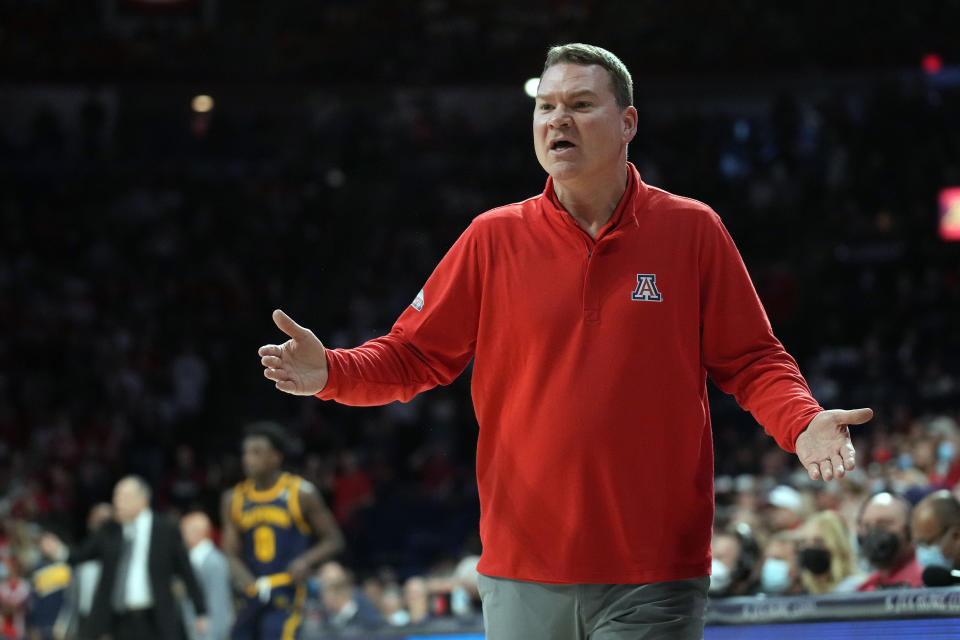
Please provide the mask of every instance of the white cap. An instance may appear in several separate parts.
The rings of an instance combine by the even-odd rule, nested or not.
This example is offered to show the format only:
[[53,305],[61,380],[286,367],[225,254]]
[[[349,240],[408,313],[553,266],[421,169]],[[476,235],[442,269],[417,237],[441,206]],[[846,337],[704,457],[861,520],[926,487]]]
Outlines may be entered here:
[[768,501],[771,505],[791,510],[799,513],[802,509],[802,498],[800,493],[792,487],[785,485],[778,485],[768,494]]

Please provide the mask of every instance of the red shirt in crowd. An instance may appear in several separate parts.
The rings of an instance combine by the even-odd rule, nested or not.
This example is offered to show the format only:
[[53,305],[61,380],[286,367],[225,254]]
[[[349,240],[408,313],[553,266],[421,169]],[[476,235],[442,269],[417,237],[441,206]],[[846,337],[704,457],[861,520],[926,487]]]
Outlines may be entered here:
[[888,571],[878,570],[871,574],[867,578],[856,590],[860,591],[873,591],[886,588],[918,588],[924,586],[922,578],[924,568],[917,560],[912,551],[909,556],[899,564]]
[[713,509],[713,451],[705,376],[736,398],[787,451],[820,409],[793,360],[775,337],[739,254],[717,215],[707,205],[645,185],[633,165],[628,165],[628,185],[615,213],[593,240],[559,204],[550,178],[542,195],[481,214],[461,235],[389,334],[353,349],[328,349],[329,381],[318,397],[352,405],[373,405],[409,399],[424,390],[453,381],[473,358],[472,396],[479,425],[477,460],[483,554],[477,570],[487,575],[550,583],[637,583],[707,576]]

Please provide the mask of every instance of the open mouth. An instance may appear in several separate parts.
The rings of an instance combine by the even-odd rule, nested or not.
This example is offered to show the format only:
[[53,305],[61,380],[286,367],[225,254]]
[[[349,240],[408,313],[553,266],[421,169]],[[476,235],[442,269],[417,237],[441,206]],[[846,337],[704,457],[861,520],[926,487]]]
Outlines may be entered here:
[[550,146],[550,150],[557,151],[570,148],[574,148],[575,146],[572,142],[565,140],[558,140],[553,142]]

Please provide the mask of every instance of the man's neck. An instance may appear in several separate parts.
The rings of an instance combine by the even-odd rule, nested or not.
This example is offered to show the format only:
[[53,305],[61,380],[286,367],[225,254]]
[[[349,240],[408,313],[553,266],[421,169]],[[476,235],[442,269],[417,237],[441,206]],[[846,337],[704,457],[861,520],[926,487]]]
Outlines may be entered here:
[[625,162],[618,171],[604,178],[589,180],[554,181],[554,190],[561,205],[592,238],[596,239],[600,231],[610,220],[625,192],[627,183],[627,167]]
[[282,472],[278,470],[257,478],[253,478],[254,488],[259,491],[270,489],[277,483]]

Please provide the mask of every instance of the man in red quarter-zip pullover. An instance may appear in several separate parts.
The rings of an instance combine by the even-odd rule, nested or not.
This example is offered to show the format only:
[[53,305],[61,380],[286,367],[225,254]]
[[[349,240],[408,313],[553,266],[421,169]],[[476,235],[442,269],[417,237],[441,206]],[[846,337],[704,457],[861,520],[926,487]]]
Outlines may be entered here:
[[812,479],[842,477],[855,463],[848,425],[869,421],[872,410],[824,411],[813,398],[793,359],[776,339],[736,247],[717,216],[707,205],[646,185],[625,154],[637,124],[629,72],[612,53],[591,45],[571,44],[549,50],[532,117],[537,158],[550,176],[541,195],[479,215],[458,239],[389,334],[353,349],[325,349],[314,335],[277,309],[273,320],[291,339],[259,350],[266,377],[281,391],[356,405],[382,405],[454,380],[474,358],[472,395],[480,429],[477,451],[483,553],[478,569],[488,639],[638,638],[698,638],[702,635],[713,508],[713,453],[705,376],[749,410],[784,450],[796,452]]

